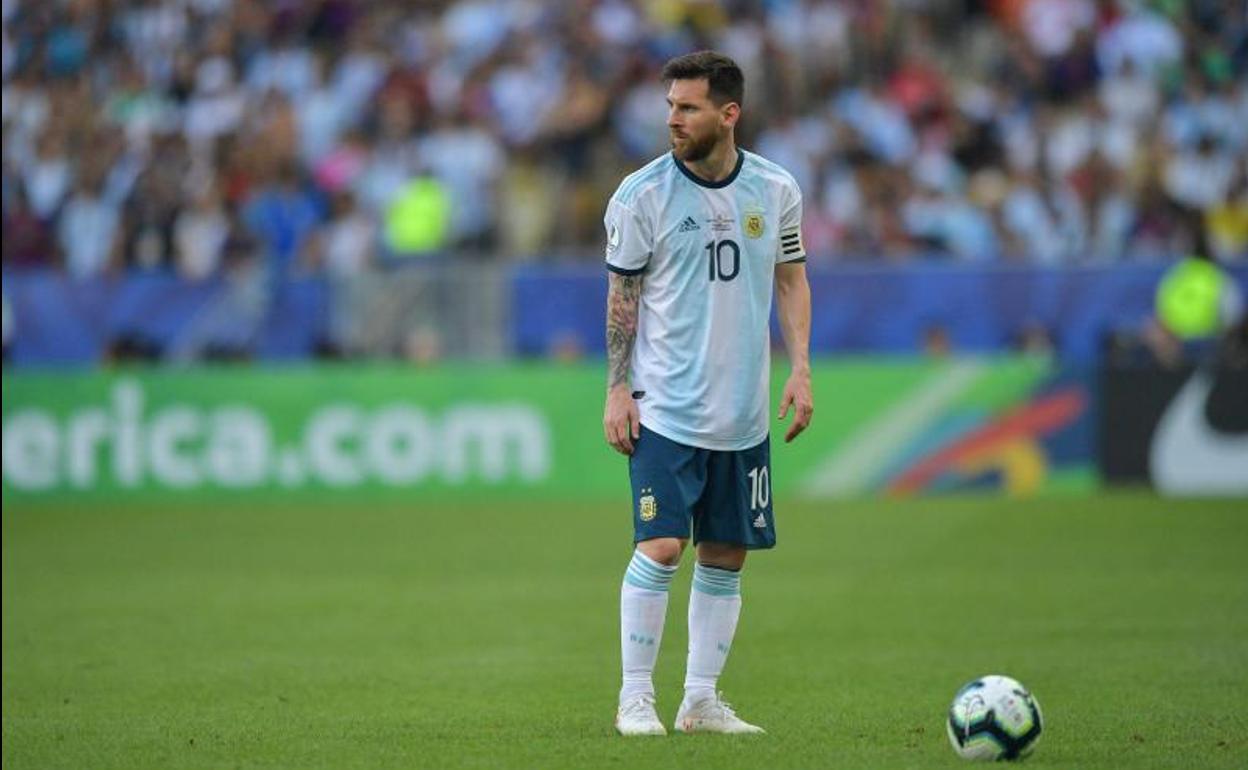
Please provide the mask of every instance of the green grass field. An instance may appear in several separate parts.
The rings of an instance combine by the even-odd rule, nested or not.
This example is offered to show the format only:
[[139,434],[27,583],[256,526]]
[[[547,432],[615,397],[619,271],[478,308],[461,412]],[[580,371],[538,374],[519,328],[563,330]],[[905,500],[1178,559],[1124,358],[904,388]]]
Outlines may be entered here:
[[[67,509],[10,505],[3,512],[3,766],[18,768],[812,768],[961,767],[944,734],[944,713],[957,687],[981,673],[1009,673],[1033,689],[1046,713],[1046,732],[1028,768],[1248,767],[1248,506],[1242,501],[1164,501],[1139,493],[1080,500],[930,500],[911,503],[791,504],[778,509],[781,547],[746,564],[742,624],[721,686],[742,715],[769,728],[769,736],[683,736],[624,740],[611,731],[618,676],[617,591],[631,547],[626,510],[606,505],[369,505],[356,509],[337,501],[285,506],[234,504]],[[657,678],[660,712],[670,722],[683,680],[688,563],[673,591]]]

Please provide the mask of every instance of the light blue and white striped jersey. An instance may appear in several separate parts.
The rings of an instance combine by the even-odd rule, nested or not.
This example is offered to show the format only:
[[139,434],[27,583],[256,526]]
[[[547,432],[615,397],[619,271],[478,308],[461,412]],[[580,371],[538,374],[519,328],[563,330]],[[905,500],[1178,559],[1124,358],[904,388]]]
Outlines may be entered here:
[[738,165],[726,179],[713,183],[698,178],[669,152],[625,178],[610,201],[605,215],[607,268],[619,274],[643,274],[638,333],[631,364],[631,386],[638,399],[641,422],[651,430],[680,443],[713,450],[742,450],[759,444],[768,434],[770,345],[769,324],[775,264],[806,259],[800,233],[802,194],[792,176],[778,165],[738,148]]

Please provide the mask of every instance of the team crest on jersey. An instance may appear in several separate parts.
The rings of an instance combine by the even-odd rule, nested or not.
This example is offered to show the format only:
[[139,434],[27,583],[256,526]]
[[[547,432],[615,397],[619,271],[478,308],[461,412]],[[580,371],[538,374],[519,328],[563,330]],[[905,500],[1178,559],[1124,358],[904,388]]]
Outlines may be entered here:
[[647,522],[653,520],[657,515],[657,503],[655,497],[650,494],[642,496],[639,500],[639,516],[642,521]]
[[760,238],[764,232],[764,215],[760,212],[746,213],[743,219],[743,230],[748,237],[754,239]]

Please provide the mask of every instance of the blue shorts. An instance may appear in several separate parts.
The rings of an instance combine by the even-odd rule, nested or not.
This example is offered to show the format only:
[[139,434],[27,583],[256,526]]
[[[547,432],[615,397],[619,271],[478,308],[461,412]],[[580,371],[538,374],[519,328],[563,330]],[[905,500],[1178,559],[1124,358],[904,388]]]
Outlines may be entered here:
[[771,497],[769,437],[754,447],[737,451],[716,451],[680,444],[642,426],[629,462],[633,500],[634,542],[664,537],[692,538],[695,543],[706,541],[744,546],[748,549],[773,548],[776,540]]

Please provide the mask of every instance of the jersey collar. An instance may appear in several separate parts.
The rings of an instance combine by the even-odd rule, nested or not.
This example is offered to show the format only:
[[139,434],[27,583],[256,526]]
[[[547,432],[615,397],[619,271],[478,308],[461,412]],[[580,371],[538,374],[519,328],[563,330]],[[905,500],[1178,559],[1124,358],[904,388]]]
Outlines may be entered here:
[[690,180],[700,186],[713,189],[726,187],[736,179],[743,165],[745,153],[741,148],[737,146],[738,159],[732,172],[722,180],[714,182],[703,179],[695,174],[685,166],[683,162],[672,153],[671,156],[678,169]]

